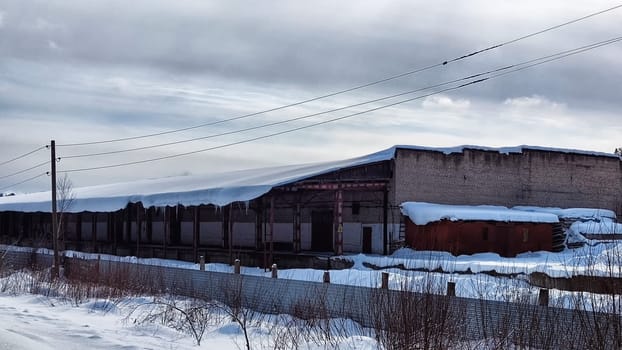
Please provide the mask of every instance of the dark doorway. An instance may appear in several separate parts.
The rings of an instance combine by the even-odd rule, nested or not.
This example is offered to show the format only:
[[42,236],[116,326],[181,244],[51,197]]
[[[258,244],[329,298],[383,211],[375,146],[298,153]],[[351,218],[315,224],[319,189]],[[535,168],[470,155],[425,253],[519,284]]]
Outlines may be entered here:
[[372,253],[372,228],[370,227],[363,227],[362,236],[362,252],[366,254],[368,254]]
[[311,249],[314,251],[333,251],[333,211],[312,211],[312,236]]

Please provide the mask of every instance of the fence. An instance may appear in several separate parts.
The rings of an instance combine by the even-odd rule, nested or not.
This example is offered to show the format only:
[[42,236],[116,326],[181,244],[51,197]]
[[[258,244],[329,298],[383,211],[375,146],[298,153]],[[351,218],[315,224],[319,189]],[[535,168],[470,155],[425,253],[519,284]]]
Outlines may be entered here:
[[[462,340],[474,340],[497,337],[506,338],[507,342],[528,347],[549,348],[619,348],[622,343],[622,320],[621,315],[519,303],[513,303],[402,291],[334,284],[205,271],[104,260],[88,260],[65,257],[65,272],[67,277],[78,276],[103,284],[123,281],[129,287],[138,286],[147,287],[152,291],[220,301],[228,305],[236,305],[264,313],[279,314],[289,314],[303,319],[326,318],[344,318],[354,320],[363,326],[388,332],[414,334],[421,336],[442,332]],[[51,266],[52,258],[48,255],[10,251],[4,253],[3,264],[16,269],[33,265]]]

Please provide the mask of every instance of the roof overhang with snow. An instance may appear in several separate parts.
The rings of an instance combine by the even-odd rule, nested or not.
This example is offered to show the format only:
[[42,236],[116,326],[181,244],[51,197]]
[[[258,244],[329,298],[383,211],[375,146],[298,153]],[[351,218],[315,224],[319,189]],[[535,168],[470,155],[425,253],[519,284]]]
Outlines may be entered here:
[[[265,194],[274,188],[342,169],[381,162],[392,159],[395,152],[395,147],[372,154],[347,160],[266,168],[201,175],[170,177],[157,179],[148,179],[129,182],[76,188],[72,189],[73,199],[66,212],[113,212],[124,208],[130,203],[142,203],[144,207],[182,205],[186,206],[201,205],[210,205],[222,206],[237,202],[247,202]],[[46,191],[0,198],[0,211],[51,212],[51,191]]]

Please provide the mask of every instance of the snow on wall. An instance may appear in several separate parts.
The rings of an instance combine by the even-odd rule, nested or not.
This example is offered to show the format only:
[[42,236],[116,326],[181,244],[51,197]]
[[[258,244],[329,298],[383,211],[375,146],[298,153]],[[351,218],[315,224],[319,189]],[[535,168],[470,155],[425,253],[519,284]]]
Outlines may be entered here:
[[588,208],[567,208],[565,209],[553,207],[545,207],[523,206],[516,206],[511,209],[534,212],[549,213],[557,215],[561,219],[603,219],[616,220],[616,213],[608,209]]
[[[620,158],[616,155],[598,152],[530,146],[523,146],[495,148],[468,145],[443,148],[436,148],[419,146],[399,145],[375,153],[355,158],[337,161],[256,169],[203,175],[172,177],[157,179],[145,179],[131,182],[76,188],[72,189],[76,197],[67,212],[109,212],[125,208],[128,203],[142,202],[145,207],[155,206],[190,205],[210,204],[221,206],[236,202],[245,202],[259,197],[268,192],[274,187],[345,168],[394,159],[396,149],[406,149],[441,152],[447,154],[463,152],[467,149],[494,151],[505,154],[520,153],[524,150],[534,150]],[[51,191],[0,197],[0,211],[51,212]]]
[[431,222],[435,222],[443,220],[457,221],[461,220],[466,221],[486,221],[519,222],[555,223],[559,221],[557,215],[546,213],[522,211],[499,206],[473,206],[436,204],[421,202],[405,202],[400,205],[401,212],[410,218],[416,225],[425,225]]

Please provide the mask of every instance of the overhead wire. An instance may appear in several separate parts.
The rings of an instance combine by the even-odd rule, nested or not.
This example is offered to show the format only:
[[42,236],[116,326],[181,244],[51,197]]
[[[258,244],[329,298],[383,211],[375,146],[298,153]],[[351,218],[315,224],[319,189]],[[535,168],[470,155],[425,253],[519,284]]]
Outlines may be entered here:
[[0,166],[5,165],[18,160],[21,159],[22,159],[39,151],[48,147],[49,146],[45,145],[37,148],[31,151],[21,155],[5,161],[1,162],[0,161]]
[[598,45],[607,44],[618,40],[621,38],[614,38],[603,41],[541,57],[490,70],[485,72],[470,75],[465,77],[395,94],[350,105],[288,119],[245,128],[219,133],[188,139],[169,142],[146,146],[111,151],[63,156],[62,159],[69,159],[91,157],[124,153],[175,145],[201,140],[240,133],[288,123],[348,109],[382,101],[414,93],[432,89],[476,78],[511,69],[520,66],[528,65],[532,63],[567,54],[594,47]]
[[0,176],[0,179],[4,179],[7,178],[24,173],[29,171],[43,166],[49,164],[49,161],[45,161],[47,162],[43,162],[30,167],[19,171],[8,174],[9,175]]
[[544,58],[531,60],[532,63],[517,67],[515,64],[513,69],[474,80],[455,86],[447,88],[427,94],[413,97],[377,107],[335,118],[273,133],[216,146],[201,149],[177,154],[136,161],[113,164],[109,165],[62,170],[58,173],[70,173],[120,167],[139,164],[185,156],[189,155],[251,142],[285,134],[345,119],[383,109],[446,92],[459,89],[523,70],[591,50],[618,42],[622,40],[622,36],[614,38],[588,45],[572,50],[567,50],[560,53],[546,56]]
[[622,3],[614,6],[574,19],[525,35],[496,44],[447,60],[441,62],[418,68],[402,73],[334,92],[288,104],[260,111],[220,120],[177,129],[129,137],[95,141],[63,144],[57,144],[57,147],[84,146],[133,140],[159,136],[191,130],[247,118],[292,107],[347,93],[383,83],[446,65],[471,57],[484,52],[508,45],[581,21],[621,8]]
[[13,188],[16,186],[32,181],[40,177],[47,175],[49,175],[49,172],[45,172],[40,174],[29,178],[24,180],[2,188],[0,188],[0,191],[2,191]]
[[201,140],[240,133],[250,131],[297,121],[335,112],[365,105],[414,93],[431,89],[474,78],[483,75],[510,68],[513,66],[508,66],[454,80],[403,92],[396,94],[362,102],[324,111],[279,121],[259,125],[210,135],[193,138],[152,145],[118,150],[94,153],[78,154],[62,156],[62,159],[69,159],[89,157],[117,154],[156,148],[186,143]]

